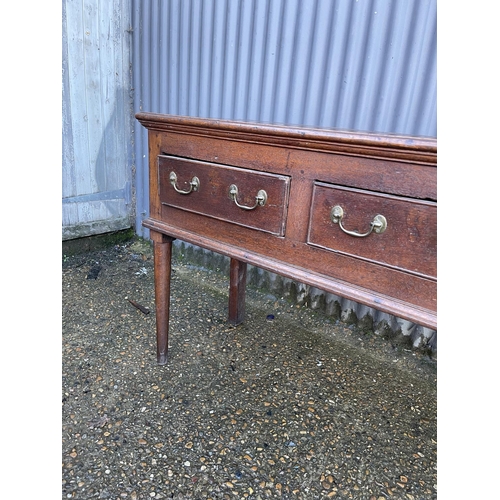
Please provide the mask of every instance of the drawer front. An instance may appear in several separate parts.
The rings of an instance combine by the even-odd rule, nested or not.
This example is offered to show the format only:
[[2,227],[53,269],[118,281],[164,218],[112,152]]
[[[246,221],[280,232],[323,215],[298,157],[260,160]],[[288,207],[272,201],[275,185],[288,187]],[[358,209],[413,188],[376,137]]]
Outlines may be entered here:
[[280,236],[284,236],[289,195],[290,177],[201,161],[180,158],[161,154],[158,158],[159,186],[161,204],[200,214],[246,227],[271,233]]
[[[315,182],[308,231],[308,244],[355,257],[430,278],[437,278],[437,203],[387,195],[319,182]],[[378,232],[378,227],[383,227],[383,218],[387,221],[385,230]],[[343,213],[341,217],[339,208],[335,209],[333,220],[332,213],[336,207],[340,207]],[[372,221],[376,223],[372,231]]]

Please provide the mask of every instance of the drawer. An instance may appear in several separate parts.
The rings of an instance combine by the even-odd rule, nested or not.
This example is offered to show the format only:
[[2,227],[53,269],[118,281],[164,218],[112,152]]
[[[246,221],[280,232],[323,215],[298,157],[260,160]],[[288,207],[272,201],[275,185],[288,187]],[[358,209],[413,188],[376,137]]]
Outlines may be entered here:
[[159,191],[160,200],[162,204],[254,229],[284,237],[289,195],[290,177],[258,171],[165,155],[158,155]]
[[[436,278],[437,272],[437,204],[433,202],[394,196],[318,182],[315,182],[310,213],[307,244],[351,256],[426,277]],[[386,229],[380,232],[376,225],[372,226],[372,221],[383,224],[383,220],[375,218],[380,214],[386,219]],[[339,218],[339,208],[332,220],[333,207],[341,207],[343,214]]]

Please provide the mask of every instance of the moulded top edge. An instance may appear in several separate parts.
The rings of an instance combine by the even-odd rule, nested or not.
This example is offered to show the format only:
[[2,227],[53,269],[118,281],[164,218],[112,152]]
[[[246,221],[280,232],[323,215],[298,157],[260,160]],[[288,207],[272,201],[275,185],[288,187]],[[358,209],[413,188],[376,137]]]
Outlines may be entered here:
[[397,156],[402,153],[407,153],[419,157],[413,159],[430,163],[436,163],[437,142],[435,138],[366,132],[339,129],[319,128],[267,123],[226,120],[144,112],[135,114],[137,120],[147,129],[176,131],[183,133],[201,134],[248,141],[281,144],[289,146],[310,149],[330,149],[341,150],[345,148],[350,151],[355,147],[357,153],[378,156],[391,156],[391,151]]

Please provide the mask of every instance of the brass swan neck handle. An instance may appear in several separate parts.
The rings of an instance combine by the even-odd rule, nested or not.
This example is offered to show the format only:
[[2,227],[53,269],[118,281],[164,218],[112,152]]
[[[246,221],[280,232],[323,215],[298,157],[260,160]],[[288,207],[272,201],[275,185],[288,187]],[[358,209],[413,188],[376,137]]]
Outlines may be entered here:
[[330,216],[332,222],[339,225],[339,226],[343,232],[351,236],[358,237],[365,237],[369,235],[373,232],[377,234],[383,233],[387,228],[387,221],[384,216],[379,214],[375,216],[371,222],[369,231],[362,233],[346,230],[342,224],[342,220],[344,212],[341,206],[337,205],[332,208]]

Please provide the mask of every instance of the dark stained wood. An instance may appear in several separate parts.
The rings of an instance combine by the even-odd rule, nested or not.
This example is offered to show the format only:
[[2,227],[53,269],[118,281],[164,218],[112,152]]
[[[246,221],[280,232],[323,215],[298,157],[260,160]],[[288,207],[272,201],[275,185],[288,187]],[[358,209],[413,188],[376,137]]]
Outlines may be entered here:
[[228,319],[231,324],[238,325],[244,321],[245,311],[245,296],[246,288],[247,266],[246,262],[231,258],[230,263],[230,278],[229,301],[229,312]]
[[[308,243],[330,250],[353,256],[435,279],[437,275],[437,203],[387,195],[356,189],[319,183],[315,183],[310,215]],[[377,214],[383,215],[389,222],[386,230],[380,234],[373,233],[364,238],[357,238],[344,233],[339,226],[331,221],[331,211],[336,204],[344,209],[342,224],[346,230],[364,233],[370,229],[370,223]]]
[[169,323],[170,295],[171,269],[172,243],[174,238],[162,235],[159,239],[156,233],[154,243],[154,264],[155,286],[157,346],[157,361],[160,366],[167,362]]
[[[437,147],[434,139],[226,121],[144,113],[135,116],[149,130],[150,200],[150,216],[143,224],[150,229],[155,244],[157,309],[158,359],[165,363],[168,331],[168,303],[165,290],[169,290],[171,249],[165,237],[177,238],[231,257],[229,304],[229,321],[234,324],[243,322],[246,263],[251,264],[428,327],[437,328],[436,228],[437,224]],[[359,238],[348,235],[329,219],[333,204],[342,205],[345,214],[342,222],[347,230],[366,232],[374,215],[380,213],[387,218],[388,227],[385,233]],[[229,197],[229,185],[237,184],[241,205],[252,206],[258,189],[265,189],[268,195],[267,205],[251,210],[242,210]],[[178,175],[179,189],[189,189],[189,182],[195,174],[200,180],[200,190],[186,195],[177,193],[170,183],[169,176],[172,170]]]
[[402,160],[407,160],[413,163],[436,164],[436,140],[432,138],[402,136],[390,134],[385,135],[330,129],[322,129],[211,119],[141,112],[135,116],[146,129],[162,132],[170,132],[186,134],[190,136],[199,136],[214,137],[224,140],[284,146],[291,149],[295,148],[313,151],[332,151],[359,156],[370,157],[396,158]]
[[[211,217],[232,222],[246,227],[258,229],[282,236],[284,232],[288,200],[290,177],[250,170],[168,156],[160,156],[158,160],[159,164],[160,198],[161,203]],[[267,202],[263,207],[259,206],[253,210],[246,210],[239,207],[231,199],[229,195],[229,187],[234,184],[238,187],[238,202],[245,206],[254,206],[255,198],[259,190],[264,189],[267,194]],[[187,194],[178,193],[171,184],[169,178],[171,172],[176,173],[180,190],[189,191],[189,183],[194,176],[199,179],[200,185],[198,189]]]
[[413,163],[393,160],[389,161],[361,156],[349,156],[331,153],[329,154],[305,151],[294,151],[290,157],[290,169],[294,172],[304,172],[304,176],[310,181],[314,179],[341,185],[366,189],[375,192],[385,193],[414,198],[437,201],[437,172],[436,165]]
[[[315,287],[369,306],[379,310],[433,329],[437,328],[436,313],[436,301],[437,285],[436,281],[417,277],[396,271],[389,277],[385,276],[383,285],[389,288],[392,293],[396,289],[401,298],[388,295],[366,287],[371,284],[378,289],[379,285],[377,278],[384,278],[384,274],[377,274],[378,268],[373,265],[365,267],[366,272],[363,286],[358,286],[349,281],[330,277],[337,268],[336,263],[321,267],[324,250],[311,248],[312,258],[303,262],[298,259],[296,266],[256,252],[250,252],[243,247],[225,243],[219,239],[210,239],[195,233],[169,226],[151,219],[147,219],[144,225],[154,231],[168,231],[177,238],[204,248],[209,248],[216,252]],[[340,256],[351,261],[350,267],[354,268],[364,263],[352,258]],[[348,268],[342,260],[337,260],[339,267]],[[311,271],[312,265],[319,271]],[[419,299],[417,306],[415,299]],[[305,264],[310,265],[306,269]],[[410,300],[405,300],[407,296]]]
[[[247,256],[243,260],[251,264],[256,255],[296,267],[311,272],[328,276],[332,279],[339,279],[403,301],[414,302],[417,298],[419,303],[431,309],[435,309],[435,294],[436,280],[426,279],[395,269],[365,261],[355,257],[307,245],[307,241],[296,241],[288,238],[288,234],[283,238],[269,235],[261,231],[251,230],[242,231],[242,227],[222,221],[212,219],[169,207],[164,207],[163,220],[168,220],[168,224],[150,219],[143,224],[150,228],[156,227],[163,231],[168,231],[177,238],[207,248],[207,244],[212,248],[218,243],[224,244],[225,248],[233,247],[246,251]],[[199,238],[206,243],[202,244],[191,241]],[[184,232],[185,238],[179,235],[178,229]],[[306,214],[306,232],[309,213]],[[220,253],[231,256],[226,250]]]

